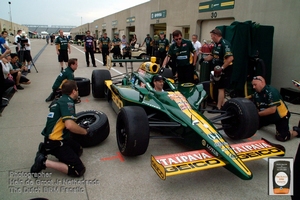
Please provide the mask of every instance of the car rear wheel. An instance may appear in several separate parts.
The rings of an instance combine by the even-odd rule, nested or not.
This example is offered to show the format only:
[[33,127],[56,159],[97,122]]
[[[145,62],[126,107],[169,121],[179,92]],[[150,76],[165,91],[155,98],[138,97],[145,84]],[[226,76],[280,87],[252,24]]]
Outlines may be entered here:
[[110,130],[109,122],[107,117],[105,113],[93,110],[87,110],[89,111],[85,111],[77,113],[77,118],[76,123],[83,127],[85,126],[92,127],[95,131],[92,137],[84,135],[75,134],[73,133],[71,134],[72,138],[76,141],[83,147],[89,147],[97,145],[103,141],[108,137]]
[[104,98],[105,96],[105,80],[111,80],[111,75],[109,71],[107,70],[93,70],[92,75],[92,93],[94,98]]
[[224,131],[227,135],[229,137],[232,139],[243,139],[251,137],[255,134],[259,126],[259,118],[257,110],[254,104],[250,100],[243,98],[234,98],[227,101],[222,108],[223,111],[226,111],[227,115],[231,116],[232,117],[222,120],[221,120]]
[[134,106],[126,106],[121,109],[119,115],[118,113],[117,121],[116,134],[118,147],[121,153],[126,156],[136,156],[141,155],[145,153],[148,147],[149,141],[149,124],[147,115],[145,111],[142,107]]

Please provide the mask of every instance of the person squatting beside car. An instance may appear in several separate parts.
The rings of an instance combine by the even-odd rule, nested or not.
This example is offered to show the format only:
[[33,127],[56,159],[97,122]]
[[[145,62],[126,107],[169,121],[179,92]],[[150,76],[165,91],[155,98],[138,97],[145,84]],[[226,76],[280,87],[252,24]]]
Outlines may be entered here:
[[289,130],[289,123],[290,113],[287,106],[284,102],[278,90],[271,86],[266,84],[265,79],[261,76],[257,76],[253,78],[252,83],[255,93],[248,97],[256,106],[258,111],[259,119],[259,128],[266,126],[270,124],[275,124],[276,130],[275,138],[280,141],[284,142],[289,140],[295,137],[300,137],[300,128],[296,126],[293,127],[293,130]]
[[59,93],[58,90],[60,89],[63,82],[67,80],[74,80],[74,71],[77,70],[78,66],[77,58],[70,58],[68,62],[68,67],[61,72],[56,79],[52,87],[52,92],[49,96],[45,101],[47,102],[52,101],[55,99],[56,95],[60,94]]
[[[75,141],[70,138],[70,133],[78,134],[82,135],[93,136],[95,130],[91,127],[83,128],[76,123],[75,101],[78,97],[78,88],[75,81],[71,80],[68,80],[62,84],[62,97],[51,106],[47,119],[46,125],[41,133],[44,137],[44,143],[40,143],[35,159],[30,171],[34,177],[37,177],[37,173],[41,172],[43,169],[50,168],[54,169],[73,177],[79,177],[83,175],[86,169],[79,157],[80,157],[83,151],[82,147]],[[48,154],[54,155],[59,161],[52,161],[47,158]]]

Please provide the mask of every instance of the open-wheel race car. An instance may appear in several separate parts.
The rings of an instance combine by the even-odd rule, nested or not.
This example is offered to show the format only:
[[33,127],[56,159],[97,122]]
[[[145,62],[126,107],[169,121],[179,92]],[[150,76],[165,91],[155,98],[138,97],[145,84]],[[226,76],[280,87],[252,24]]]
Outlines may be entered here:
[[[126,73],[112,77],[109,70],[94,70],[92,74],[92,93],[95,98],[106,98],[117,114],[116,131],[118,148],[124,156],[137,156],[145,153],[148,147],[150,137],[174,138],[178,138],[185,144],[195,149],[195,151],[172,154],[173,155],[152,156],[151,161],[151,165],[160,178],[164,179],[168,176],[223,166],[227,169],[243,179],[248,180],[252,178],[252,174],[243,161],[253,160],[276,155],[284,155],[285,151],[283,146],[271,143],[264,139],[256,141],[231,145],[227,142],[220,132],[222,129],[228,137],[235,140],[248,138],[254,135],[258,128],[258,115],[254,104],[246,98],[234,98],[227,101],[217,115],[209,119],[204,115],[207,93],[204,89],[203,84],[183,83],[176,83],[172,78],[172,74],[169,69],[161,70],[151,57],[151,61],[142,63],[138,70],[129,72],[126,67]],[[161,74],[164,78],[164,91],[161,92],[155,91],[152,80],[156,74]],[[161,132],[161,136],[150,136],[151,129]],[[119,62],[119,60],[112,60],[112,62]]]

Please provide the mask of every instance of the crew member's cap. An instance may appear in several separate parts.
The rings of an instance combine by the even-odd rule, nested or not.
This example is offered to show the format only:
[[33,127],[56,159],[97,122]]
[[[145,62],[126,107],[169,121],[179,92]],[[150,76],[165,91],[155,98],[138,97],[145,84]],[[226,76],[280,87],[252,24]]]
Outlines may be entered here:
[[203,42],[206,43],[208,42],[204,39]]
[[150,34],[147,34],[147,36],[150,36]]
[[153,81],[159,81],[163,80],[163,77],[160,75],[155,75],[153,79]]
[[114,35],[119,35],[119,33],[117,32],[115,32]]
[[161,33],[160,31],[160,34],[164,34],[163,30]]

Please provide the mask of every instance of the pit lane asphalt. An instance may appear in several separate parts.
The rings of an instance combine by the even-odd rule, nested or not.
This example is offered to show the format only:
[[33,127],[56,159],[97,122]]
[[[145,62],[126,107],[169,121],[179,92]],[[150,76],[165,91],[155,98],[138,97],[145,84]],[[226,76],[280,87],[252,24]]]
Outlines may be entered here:
[[[115,133],[116,119],[116,114],[105,100],[94,99],[91,94],[86,97],[82,97],[82,102],[76,105],[76,111],[97,110],[104,112],[108,116],[110,125],[110,135],[104,142],[97,146],[85,149],[81,158],[86,167],[86,172],[82,178],[72,178],[51,169],[43,170],[42,178],[35,179],[27,176],[34,159],[38,145],[43,139],[41,132],[45,125],[49,103],[44,102],[51,91],[51,87],[60,70],[54,45],[47,45],[35,63],[38,73],[33,68],[27,76],[31,81],[30,85],[24,85],[25,89],[15,93],[8,106],[4,110],[0,119],[1,138],[0,143],[1,154],[0,171],[0,199],[22,200],[37,197],[44,197],[50,199],[78,199],[82,200],[89,199],[252,199],[290,199],[290,196],[268,196],[268,164],[267,159],[247,162],[246,164],[253,173],[253,179],[249,181],[242,180],[224,168],[212,169],[168,178],[164,181],[160,180],[150,165],[150,156],[182,152],[190,149],[182,145],[178,141],[170,139],[162,139],[150,140],[147,152],[143,155],[136,157],[119,157]],[[92,71],[96,69],[107,69],[101,64],[102,54],[95,54],[98,68],[86,67],[82,46],[72,45],[72,51],[70,57],[78,58],[78,69],[75,73],[75,77],[82,77],[91,78]],[[262,137],[277,143],[274,138],[275,126],[268,126],[258,131],[252,140],[260,139]],[[299,143],[300,139],[294,139],[285,143],[280,143],[286,147],[286,157],[294,157]],[[45,46],[45,40],[31,38],[32,48],[31,52],[33,57]],[[298,124],[299,115],[292,115],[290,122],[291,127]],[[111,70],[112,76],[124,72],[124,68],[116,67]],[[291,111],[296,113],[300,110],[298,105],[288,104]],[[232,141],[225,137],[231,144],[250,140]],[[138,69],[139,63],[134,63],[134,69]],[[79,182],[84,180],[87,182]]]

